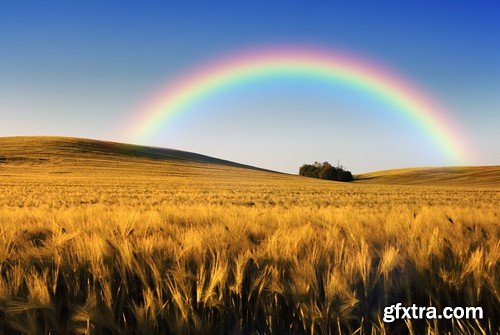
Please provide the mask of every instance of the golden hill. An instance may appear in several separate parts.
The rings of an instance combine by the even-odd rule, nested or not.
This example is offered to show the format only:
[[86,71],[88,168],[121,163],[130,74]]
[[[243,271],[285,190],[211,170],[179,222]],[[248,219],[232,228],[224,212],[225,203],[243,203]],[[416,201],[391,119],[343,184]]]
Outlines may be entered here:
[[230,179],[239,175],[243,172],[248,177],[272,178],[285,175],[276,172],[190,152],[172,149],[150,147],[121,143],[78,138],[38,136],[36,137],[8,137],[0,138],[0,174],[13,174],[26,176],[32,174],[87,176],[105,175],[111,178],[124,177],[130,178],[151,177],[176,177],[187,176],[192,177],[207,176],[211,178],[222,177]]
[[361,183],[387,184],[394,185],[418,185],[467,186],[496,187],[500,186],[500,166],[479,166],[475,167],[440,167],[418,168],[411,168],[388,170],[362,174],[356,176],[357,181]]
[[[0,138],[0,175],[12,175],[23,176],[34,174],[88,176],[105,176],[110,178],[151,177],[205,177],[211,180],[252,179],[293,181],[299,183],[331,183],[267,170],[195,153],[172,149],[143,146],[78,138],[39,136],[35,137],[8,137]],[[439,186],[496,187],[500,186],[500,166],[484,166],[482,167],[445,167],[397,169],[374,172],[356,175],[356,184],[418,185]]]
[[212,157],[195,153],[172,149],[152,147],[121,143],[80,138],[41,136],[28,137],[21,136],[19,137],[6,137],[0,138],[0,162],[7,163],[30,163],[34,164],[43,162],[54,163],[59,162],[74,163],[83,159],[91,160],[99,165],[109,161],[140,161],[146,159],[159,162],[164,161],[192,163],[200,163],[267,171],[259,168]]

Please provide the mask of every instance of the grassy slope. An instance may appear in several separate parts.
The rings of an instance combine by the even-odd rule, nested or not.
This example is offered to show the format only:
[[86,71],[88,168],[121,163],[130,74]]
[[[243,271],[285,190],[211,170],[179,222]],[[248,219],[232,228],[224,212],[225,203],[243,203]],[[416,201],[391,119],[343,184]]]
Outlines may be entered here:
[[0,163],[6,163],[23,162],[35,164],[44,162],[55,163],[59,162],[76,163],[81,160],[91,160],[100,165],[110,161],[119,162],[136,160],[139,164],[145,160],[159,162],[178,163],[183,162],[188,165],[193,164],[197,165],[204,164],[217,165],[227,167],[236,167],[255,170],[273,172],[267,170],[195,153],[172,149],[151,147],[88,139],[64,137],[51,137],[47,136],[27,137],[0,137]]
[[38,177],[44,175],[51,178],[58,175],[68,177],[122,178],[132,180],[164,178],[188,177],[215,180],[230,180],[244,176],[250,180],[261,179],[299,178],[275,172],[194,153],[171,149],[159,148],[77,138],[40,136],[42,137],[8,137],[0,138],[0,175],[23,178]]
[[369,173],[358,175],[356,177],[359,183],[363,183],[413,185],[474,186],[489,187],[496,187],[500,186],[500,166],[481,166],[477,167],[443,167],[421,168],[412,168],[388,170]]
[[[304,178],[275,172],[194,153],[171,149],[158,148],[86,139],[61,137],[0,137],[0,174],[5,175],[45,174],[50,175],[100,175],[99,171],[106,172],[112,170],[116,173],[112,177],[178,177],[187,176],[223,180],[243,178],[254,180],[283,180],[304,183]],[[496,187],[500,186],[500,166],[490,166],[486,167],[460,167],[414,168],[379,171],[355,176],[358,184],[421,185],[438,186],[467,186]],[[317,183],[322,181],[307,179],[308,183]],[[20,170],[20,165],[30,168]]]

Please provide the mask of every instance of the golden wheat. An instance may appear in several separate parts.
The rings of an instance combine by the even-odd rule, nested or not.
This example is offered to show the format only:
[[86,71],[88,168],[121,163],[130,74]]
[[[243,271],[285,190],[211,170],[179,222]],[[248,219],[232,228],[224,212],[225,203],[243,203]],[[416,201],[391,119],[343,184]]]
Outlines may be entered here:
[[[143,158],[118,157],[114,161],[95,154],[80,160],[66,158],[62,153],[39,163],[36,153],[0,166],[0,334],[323,334],[356,333],[387,334],[391,333],[434,334],[446,332],[465,334],[498,332],[499,290],[498,258],[500,253],[498,209],[498,188],[343,184],[217,165],[175,161],[164,162]],[[407,320],[388,324],[382,321],[383,308],[397,302],[427,306],[482,306],[485,311],[485,319],[444,321]],[[19,157],[4,150],[0,156]]]

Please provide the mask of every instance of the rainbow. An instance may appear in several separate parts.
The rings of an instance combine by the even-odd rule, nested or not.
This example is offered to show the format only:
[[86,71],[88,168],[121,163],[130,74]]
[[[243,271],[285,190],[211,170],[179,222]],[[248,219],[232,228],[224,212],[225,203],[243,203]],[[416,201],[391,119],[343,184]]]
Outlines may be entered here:
[[308,47],[282,47],[278,48],[264,48],[243,52],[208,63],[171,82],[145,105],[141,107],[133,120],[132,133],[135,140],[139,141],[156,131],[176,115],[183,112],[189,106],[228,87],[257,79],[273,78],[290,75],[308,78],[316,78],[352,86],[365,94],[371,94],[393,107],[430,136],[443,153],[456,162],[463,162],[466,158],[466,151],[452,118],[427,95],[403,78],[394,74],[380,66],[342,52]]

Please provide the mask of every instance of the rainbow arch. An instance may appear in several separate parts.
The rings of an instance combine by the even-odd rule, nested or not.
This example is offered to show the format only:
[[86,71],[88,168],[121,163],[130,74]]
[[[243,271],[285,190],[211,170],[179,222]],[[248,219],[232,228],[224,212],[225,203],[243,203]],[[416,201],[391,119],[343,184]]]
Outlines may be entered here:
[[347,54],[336,51],[307,47],[281,47],[279,48],[262,48],[231,55],[203,65],[174,80],[140,108],[132,122],[132,132],[134,140],[139,141],[144,140],[148,135],[157,131],[163,125],[192,104],[225,88],[256,79],[286,75],[293,75],[323,79],[352,86],[368,94],[372,94],[394,107],[431,137],[442,152],[457,163],[467,161],[465,146],[461,141],[462,137],[454,125],[454,120],[435,102],[421,90],[402,77],[395,74],[380,66]]

